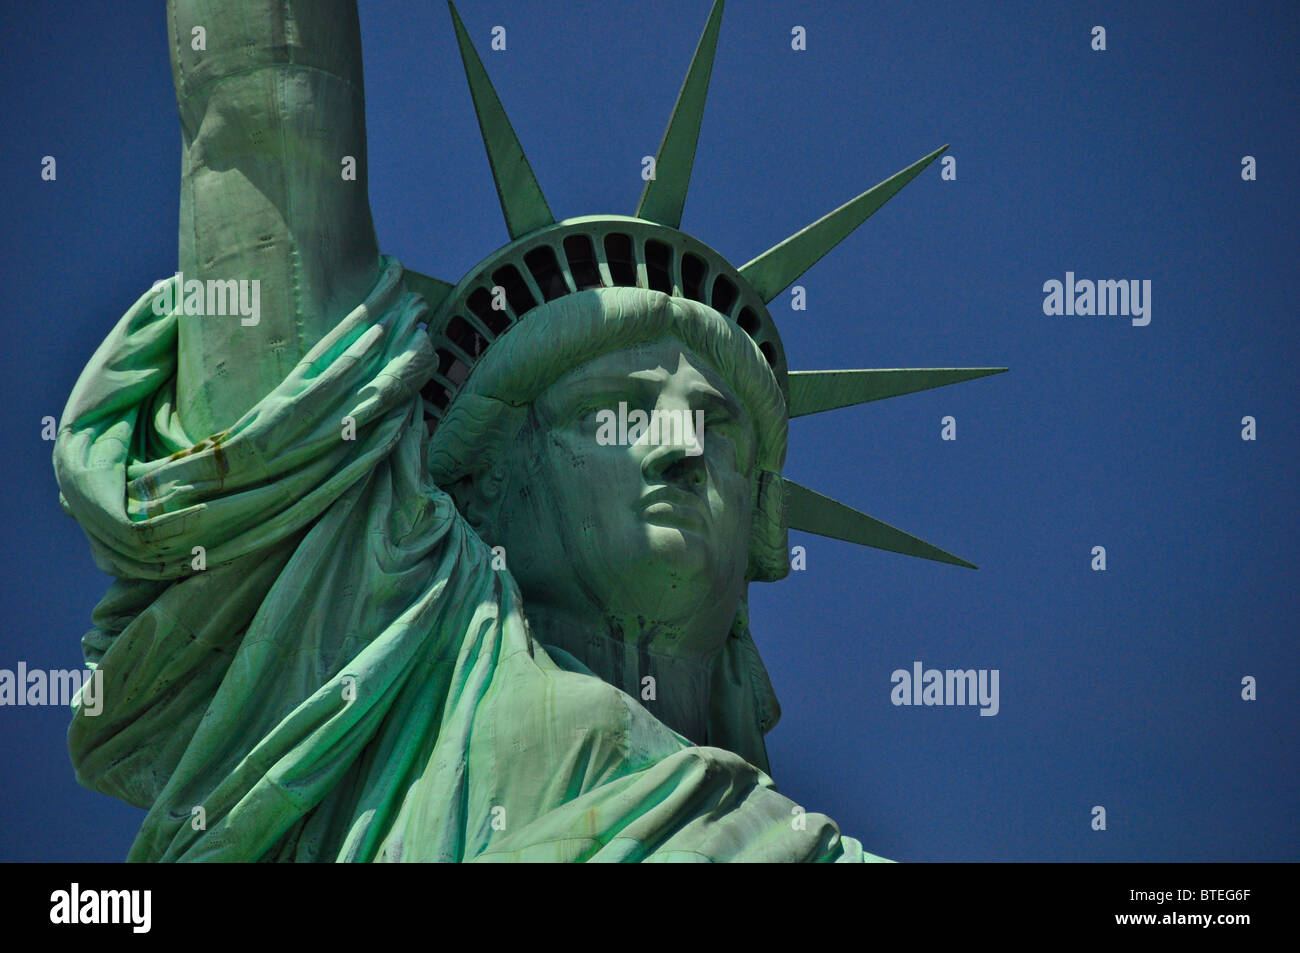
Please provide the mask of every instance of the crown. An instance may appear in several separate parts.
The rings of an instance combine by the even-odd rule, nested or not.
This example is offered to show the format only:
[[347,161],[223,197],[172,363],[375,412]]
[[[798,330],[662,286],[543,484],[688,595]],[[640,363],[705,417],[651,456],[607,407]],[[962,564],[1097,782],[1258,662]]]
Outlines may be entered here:
[[538,306],[565,295],[592,288],[637,287],[695,300],[710,306],[754,340],[788,400],[787,372],[781,338],[764,302],[740,272],[709,246],[675,228],[637,217],[602,215],[556,221],[523,235],[479,263],[445,298],[432,322],[439,369],[422,393],[431,429],[436,426],[478,360],[490,345]]
[[[788,371],[782,340],[767,305],[945,151],[946,144],[737,268],[713,248],[679,230],[716,50],[724,2],[715,0],[634,215],[593,215],[556,221],[456,8],[448,2],[480,129],[511,241],[481,261],[457,285],[408,270],[406,284],[426,298],[432,313],[428,326],[439,364],[422,392],[428,429],[435,430],[485,352],[534,309],[560,297],[593,288],[637,287],[703,302],[752,339],[778,382],[791,418],[891,397],[1003,372],[999,367]],[[973,564],[863,513],[783,478],[784,524],[794,529],[913,556],[974,568]]]

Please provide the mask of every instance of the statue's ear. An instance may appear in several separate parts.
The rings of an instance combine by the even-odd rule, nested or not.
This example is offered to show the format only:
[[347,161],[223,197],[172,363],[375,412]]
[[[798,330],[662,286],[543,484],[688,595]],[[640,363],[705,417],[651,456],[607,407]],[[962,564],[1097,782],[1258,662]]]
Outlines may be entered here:
[[772,582],[783,578],[790,572],[784,490],[780,473],[760,469],[756,485],[753,526],[751,530],[749,564],[747,578],[753,581]]

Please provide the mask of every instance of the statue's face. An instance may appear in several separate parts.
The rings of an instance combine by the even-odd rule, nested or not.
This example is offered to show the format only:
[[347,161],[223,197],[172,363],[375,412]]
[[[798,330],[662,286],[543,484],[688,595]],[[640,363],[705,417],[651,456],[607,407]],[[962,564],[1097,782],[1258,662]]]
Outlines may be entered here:
[[[708,364],[674,338],[600,356],[566,374],[539,396],[505,463],[509,477],[496,504],[488,535],[505,548],[508,565],[528,604],[581,612],[597,606],[619,629],[623,620],[644,620],[663,631],[653,637],[657,648],[686,654],[711,652],[722,644],[744,589],[752,518],[755,428],[734,392]],[[657,415],[659,427],[637,441],[637,410]],[[708,630],[707,638],[683,632]],[[620,433],[620,422],[629,422],[628,432]]]

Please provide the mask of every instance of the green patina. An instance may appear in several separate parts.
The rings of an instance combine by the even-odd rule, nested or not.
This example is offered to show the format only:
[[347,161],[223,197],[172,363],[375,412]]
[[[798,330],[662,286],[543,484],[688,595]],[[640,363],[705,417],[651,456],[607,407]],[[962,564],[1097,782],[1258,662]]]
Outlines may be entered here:
[[[116,578],[83,641],[85,657],[104,676],[102,714],[75,709],[68,740],[80,782],[149,811],[130,859],[332,861],[877,861],[823,815],[807,814],[772,786],[763,739],[780,711],[750,631],[747,586],[786,575],[789,527],[967,567],[967,561],[782,478],[788,418],[985,376],[1001,367],[791,372],[767,303],[940,155],[933,153],[739,268],[679,228],[719,32],[723,3],[715,3],[634,216],[588,216],[556,222],[458,14],[451,16],[511,240],[454,284],[409,270],[378,251],[368,205],[359,27],[354,0],[169,0],[168,22],[184,147],[178,271],[189,279],[259,281],[260,321],[184,314],[175,277],[157,285],[125,313],[79,378],[61,422],[54,460],[64,506],[84,526],[97,564]],[[615,406],[701,417],[704,440],[612,441],[598,438],[597,415]],[[357,176],[340,175],[340,157],[353,158]]]

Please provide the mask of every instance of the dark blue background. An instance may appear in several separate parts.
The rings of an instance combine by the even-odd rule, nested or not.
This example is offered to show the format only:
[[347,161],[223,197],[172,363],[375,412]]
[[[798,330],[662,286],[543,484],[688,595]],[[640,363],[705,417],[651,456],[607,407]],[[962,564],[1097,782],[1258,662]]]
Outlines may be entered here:
[[[808,311],[773,302],[792,368],[1010,365],[1010,374],[793,422],[787,474],[980,564],[976,572],[795,534],[809,568],[752,590],[754,630],[786,712],[768,741],[778,786],[809,809],[827,812],[871,851],[902,860],[1300,860],[1297,790],[1297,269],[1297,9],[1294,3],[806,3],[732,0],[726,13],[684,227],[739,264],[943,143],[951,141],[959,178],[944,183],[935,164],[806,276]],[[91,609],[106,586],[75,523],[61,514],[40,418],[59,415],[80,368],[127,305],[175,266],[179,141],[161,5],[56,0],[4,7],[2,197],[5,306],[0,441],[3,457],[0,667],[76,668]],[[462,12],[557,216],[632,211],[640,191],[640,156],[654,152],[709,8],[706,0],[462,2]],[[445,7],[432,0],[363,2],[372,202],[382,249],[423,272],[455,280],[506,238]],[[0,708],[0,859],[121,859],[142,815],[74,783],[64,739],[70,714],[60,708]],[[890,705],[890,673],[919,659],[928,667],[1001,669],[1001,714]],[[1081,277],[1152,279],[1152,324],[1137,329],[1124,317],[1045,317],[1042,284],[1070,269]],[[488,50],[492,25],[508,27],[508,52]],[[1242,676],[1259,678],[1259,701],[1240,700]],[[959,440],[940,441],[940,417],[956,416]],[[1090,51],[1092,25],[1108,28],[1108,51]],[[1107,547],[1109,571],[1090,571],[1092,546]],[[790,50],[792,25],[808,28],[808,51]],[[58,157],[57,182],[39,179],[44,154]],[[1092,805],[1107,807],[1108,831],[1090,830]],[[1240,179],[1245,154],[1258,157],[1258,182]],[[1257,417],[1259,440],[1242,442],[1240,419]]]

